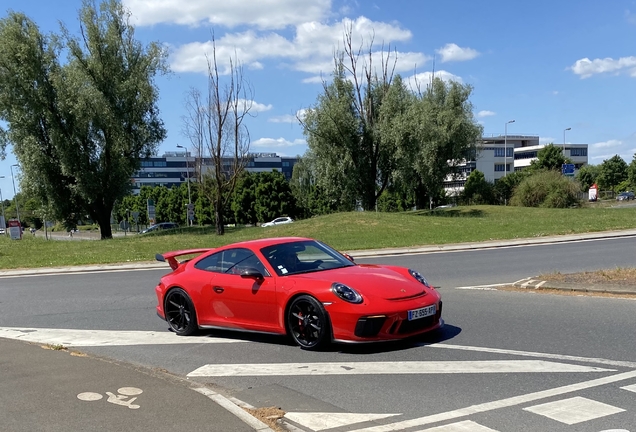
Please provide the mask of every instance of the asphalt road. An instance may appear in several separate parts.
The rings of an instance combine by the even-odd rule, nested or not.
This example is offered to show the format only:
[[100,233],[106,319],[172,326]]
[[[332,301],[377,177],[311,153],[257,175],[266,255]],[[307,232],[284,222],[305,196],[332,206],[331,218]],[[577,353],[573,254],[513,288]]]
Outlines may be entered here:
[[443,293],[446,327],[437,339],[423,339],[406,343],[363,346],[338,345],[324,352],[307,352],[290,345],[285,338],[212,331],[198,338],[179,338],[168,332],[167,327],[155,314],[154,285],[165,271],[157,270],[12,278],[0,279],[0,337],[13,329],[36,328],[38,337],[92,354],[135,364],[164,369],[258,407],[280,406],[291,423],[306,430],[352,431],[356,430],[383,431],[556,431],[599,432],[613,429],[636,432],[636,304],[634,300],[577,296],[563,296],[467,288],[515,281],[551,271],[572,272],[636,265],[636,238],[620,239],[364,259],[358,261],[398,264],[420,270]]

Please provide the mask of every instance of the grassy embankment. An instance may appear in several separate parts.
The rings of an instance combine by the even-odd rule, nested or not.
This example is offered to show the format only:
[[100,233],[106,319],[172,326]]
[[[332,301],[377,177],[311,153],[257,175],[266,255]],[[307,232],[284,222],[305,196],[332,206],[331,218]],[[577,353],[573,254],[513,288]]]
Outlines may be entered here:
[[169,250],[217,246],[239,241],[265,237],[298,236],[317,238],[338,249],[345,251],[426,245],[433,245],[533,237],[636,228],[636,207],[549,209],[491,206],[472,206],[440,210],[397,213],[356,212],[327,215],[272,228],[249,227],[228,229],[225,236],[215,236],[213,227],[191,227],[150,235],[130,235],[106,241],[46,240],[42,237],[32,237],[27,231],[22,241],[12,241],[4,236],[0,237],[0,269],[6,269],[152,261],[155,254]]

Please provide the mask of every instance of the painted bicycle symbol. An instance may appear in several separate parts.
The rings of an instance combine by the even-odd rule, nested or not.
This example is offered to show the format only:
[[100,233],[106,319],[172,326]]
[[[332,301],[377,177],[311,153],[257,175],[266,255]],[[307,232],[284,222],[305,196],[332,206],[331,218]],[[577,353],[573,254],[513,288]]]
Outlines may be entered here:
[[[142,392],[143,394],[143,390],[133,387],[122,387],[117,390],[118,395],[111,392],[105,392],[108,397],[107,402],[117,405],[126,406],[130,409],[139,409],[140,405],[132,404]],[[92,392],[84,392],[77,395],[77,398],[83,401],[97,401],[103,398],[103,394]]]

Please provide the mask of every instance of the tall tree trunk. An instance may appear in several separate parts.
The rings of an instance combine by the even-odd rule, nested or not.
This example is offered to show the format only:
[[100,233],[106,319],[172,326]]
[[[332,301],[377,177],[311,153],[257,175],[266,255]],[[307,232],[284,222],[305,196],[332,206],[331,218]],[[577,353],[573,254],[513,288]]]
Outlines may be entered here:
[[110,212],[99,212],[97,221],[100,228],[100,234],[101,240],[112,239],[112,229],[110,223]]
[[222,199],[215,200],[215,215],[216,235],[224,235],[224,223],[223,206]]

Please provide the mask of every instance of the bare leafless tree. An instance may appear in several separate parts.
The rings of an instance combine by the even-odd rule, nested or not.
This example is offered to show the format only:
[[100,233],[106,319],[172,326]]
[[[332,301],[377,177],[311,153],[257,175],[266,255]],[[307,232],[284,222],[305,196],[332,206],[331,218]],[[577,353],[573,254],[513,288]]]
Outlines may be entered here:
[[217,235],[223,235],[225,218],[224,209],[233,192],[238,178],[246,166],[250,140],[249,132],[243,120],[249,115],[253,104],[253,89],[243,76],[243,69],[236,55],[229,59],[229,64],[222,73],[219,69],[215,40],[212,36],[213,49],[211,57],[206,55],[208,68],[207,75],[207,90],[205,94],[194,88],[188,93],[186,104],[187,115],[183,117],[184,125],[184,132],[200,161],[205,160],[199,167],[198,177],[201,191],[210,201],[214,210],[216,231]]

